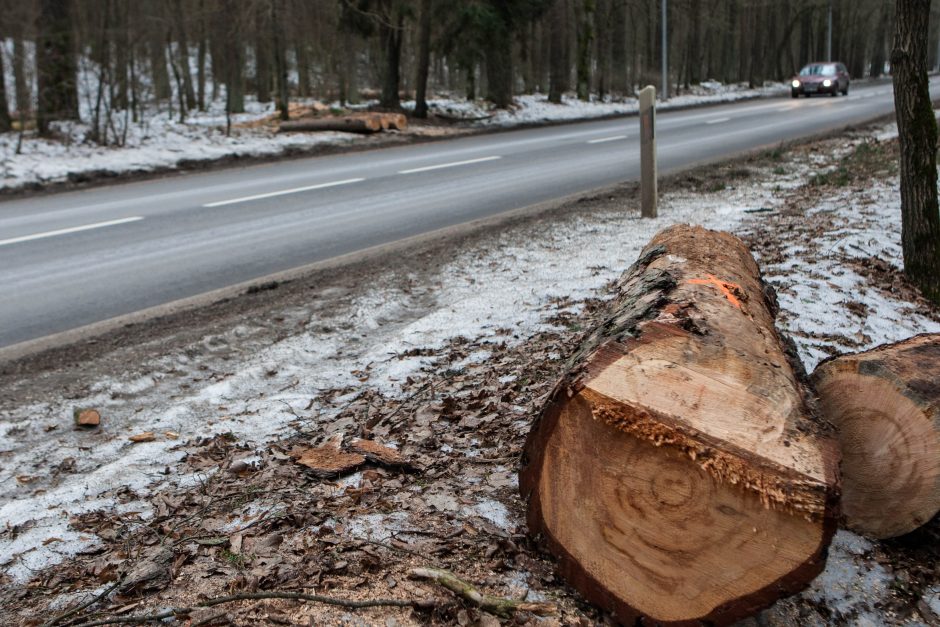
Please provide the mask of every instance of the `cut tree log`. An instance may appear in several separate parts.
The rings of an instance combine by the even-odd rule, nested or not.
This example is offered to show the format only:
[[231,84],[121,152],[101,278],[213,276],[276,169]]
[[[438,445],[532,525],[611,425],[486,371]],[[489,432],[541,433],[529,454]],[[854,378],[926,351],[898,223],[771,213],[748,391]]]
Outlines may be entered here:
[[362,134],[370,134],[383,131],[382,120],[374,116],[348,116],[341,117],[313,118],[281,123],[278,130],[279,133],[290,132],[314,132],[329,131],[346,132]]
[[384,130],[405,130],[407,127],[407,118],[404,114],[398,113],[370,113],[360,114],[367,117],[371,116],[379,120]]
[[842,356],[822,362],[812,376],[824,417],[835,425],[842,450],[843,499],[842,510],[848,527],[868,537],[880,539],[898,536],[913,531],[927,522],[940,511],[940,334],[916,336],[900,343],[882,346],[864,353]]
[[728,234],[682,225],[659,232],[620,281],[610,315],[584,339],[528,436],[520,474],[520,490],[528,500],[528,526],[558,558],[560,572],[577,590],[627,625],[641,618],[661,624],[728,623],[755,612],[783,596],[799,591],[822,570],[829,541],[836,528],[838,497],[838,452],[831,427],[819,419],[794,350],[775,330],[776,300],[742,241]]

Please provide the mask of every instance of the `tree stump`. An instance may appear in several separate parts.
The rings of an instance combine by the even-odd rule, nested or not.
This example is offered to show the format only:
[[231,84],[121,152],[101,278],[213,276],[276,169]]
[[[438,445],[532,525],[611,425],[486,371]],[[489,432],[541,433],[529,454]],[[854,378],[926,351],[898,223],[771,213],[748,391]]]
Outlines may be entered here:
[[838,496],[838,452],[830,427],[818,419],[797,358],[775,329],[776,301],[744,244],[732,235],[681,225],[659,233],[620,281],[608,319],[586,336],[529,434],[520,473],[520,489],[528,500],[528,526],[559,559],[560,573],[585,596],[628,625],[641,618],[664,624],[705,622],[726,624],[753,613],[781,597],[799,591],[821,571],[836,523]]
[[848,527],[868,537],[880,539],[898,536],[912,531],[927,522],[940,511],[940,334],[917,336],[900,343],[882,346],[864,353],[842,356],[822,362],[811,377],[819,396],[823,416],[835,425],[842,450],[843,499],[842,508]]

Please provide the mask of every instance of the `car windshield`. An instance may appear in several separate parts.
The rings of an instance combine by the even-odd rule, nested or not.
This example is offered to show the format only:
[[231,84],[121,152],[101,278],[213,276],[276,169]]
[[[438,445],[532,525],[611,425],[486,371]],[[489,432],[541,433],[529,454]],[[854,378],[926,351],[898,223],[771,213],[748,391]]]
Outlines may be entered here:
[[803,68],[800,72],[800,76],[832,76],[836,74],[836,67],[833,65],[815,64],[813,65],[809,65]]

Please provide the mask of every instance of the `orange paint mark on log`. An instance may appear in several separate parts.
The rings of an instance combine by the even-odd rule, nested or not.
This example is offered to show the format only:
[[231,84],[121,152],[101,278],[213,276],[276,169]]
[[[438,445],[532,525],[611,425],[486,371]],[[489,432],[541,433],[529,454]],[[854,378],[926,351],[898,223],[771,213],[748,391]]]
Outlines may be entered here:
[[688,283],[702,285],[714,285],[719,289],[731,304],[740,309],[741,305],[740,301],[735,295],[732,290],[742,291],[740,286],[734,283],[722,281],[713,275],[708,274],[706,279],[691,279]]

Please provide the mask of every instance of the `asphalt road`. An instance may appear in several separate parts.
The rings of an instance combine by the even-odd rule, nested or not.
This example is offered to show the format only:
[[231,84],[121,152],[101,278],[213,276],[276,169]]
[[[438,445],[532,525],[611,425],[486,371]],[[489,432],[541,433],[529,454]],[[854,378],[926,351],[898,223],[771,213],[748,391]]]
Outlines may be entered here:
[[[208,172],[0,203],[0,348],[60,332],[303,265],[639,176],[639,121],[634,117],[461,138],[454,140]],[[659,165],[663,172],[856,123],[893,112],[892,85],[855,86],[848,97],[762,100],[658,115],[657,134]],[[940,81],[932,82],[933,91],[940,94]]]

